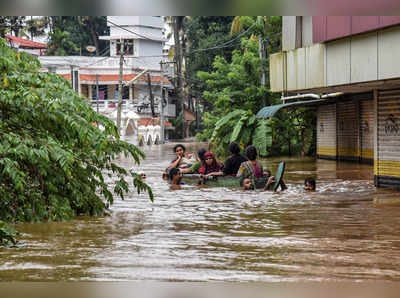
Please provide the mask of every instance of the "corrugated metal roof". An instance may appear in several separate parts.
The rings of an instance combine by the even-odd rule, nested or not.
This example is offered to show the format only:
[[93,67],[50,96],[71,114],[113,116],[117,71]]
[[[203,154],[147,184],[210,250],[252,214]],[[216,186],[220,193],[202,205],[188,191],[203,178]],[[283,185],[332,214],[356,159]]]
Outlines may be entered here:
[[257,118],[270,118],[274,116],[280,109],[295,106],[308,106],[315,105],[319,103],[327,103],[333,101],[329,99],[318,99],[314,100],[300,101],[288,103],[269,106],[267,106],[261,109],[256,115]]

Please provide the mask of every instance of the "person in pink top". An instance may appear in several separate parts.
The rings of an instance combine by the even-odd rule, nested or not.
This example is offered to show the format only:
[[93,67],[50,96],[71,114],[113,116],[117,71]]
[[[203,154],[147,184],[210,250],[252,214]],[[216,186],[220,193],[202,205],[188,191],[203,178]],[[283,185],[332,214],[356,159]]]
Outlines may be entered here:
[[257,150],[254,145],[249,145],[245,150],[245,154],[248,159],[248,161],[243,162],[240,166],[236,177],[251,178],[261,178],[263,175],[263,167],[261,163],[257,160],[257,154],[258,156]]
[[[275,182],[275,177],[271,175],[270,171],[268,170],[264,172],[263,166],[257,159],[258,154],[256,149],[254,145],[249,145],[245,150],[245,154],[248,159],[248,161],[242,163],[238,171],[237,177],[241,177],[240,184],[244,189],[253,189],[256,187],[253,183],[255,179],[258,179],[263,177],[266,178],[266,182],[264,186],[264,190],[268,190],[271,184]],[[282,190],[286,189],[286,186],[282,180],[280,185]]]

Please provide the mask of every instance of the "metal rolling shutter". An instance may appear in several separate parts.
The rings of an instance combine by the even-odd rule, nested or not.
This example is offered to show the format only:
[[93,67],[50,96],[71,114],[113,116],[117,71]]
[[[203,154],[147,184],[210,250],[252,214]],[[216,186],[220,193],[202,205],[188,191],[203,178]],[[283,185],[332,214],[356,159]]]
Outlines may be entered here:
[[376,151],[377,149],[377,160],[375,160],[375,182],[376,186],[387,186],[400,188],[400,89],[395,90],[378,91],[377,117],[378,121],[377,138]]
[[338,156],[338,160],[359,160],[359,126],[357,106],[356,102],[341,102],[337,104],[337,127],[338,129],[337,134]]
[[318,106],[317,119],[317,156],[320,158],[336,159],[337,154],[336,135],[336,104],[329,105]]
[[375,126],[374,119],[374,104],[373,100],[366,100],[360,102],[360,115],[361,113],[360,122],[360,145],[361,149],[360,152],[361,161],[366,162],[373,162],[374,156],[374,124]]

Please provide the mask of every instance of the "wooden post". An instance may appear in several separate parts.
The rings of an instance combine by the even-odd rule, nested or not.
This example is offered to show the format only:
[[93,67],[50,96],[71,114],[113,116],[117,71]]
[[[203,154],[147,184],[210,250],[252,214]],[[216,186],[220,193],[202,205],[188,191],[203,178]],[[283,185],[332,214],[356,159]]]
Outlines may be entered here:
[[164,138],[165,140],[164,133],[164,102],[163,83],[163,63],[161,60],[160,65],[160,90],[161,92],[159,105],[160,117],[160,131],[161,129],[160,137],[161,141],[160,139],[161,144],[164,144]]
[[148,85],[149,90],[150,104],[152,116],[153,118],[155,117],[154,102],[154,97],[152,91],[151,78],[150,73],[147,73]]
[[123,77],[123,65],[124,57],[123,59],[124,49],[124,40],[122,39],[120,39],[120,63],[119,78],[118,95],[117,114],[117,123],[118,133],[120,133],[121,123],[121,115],[122,103]]

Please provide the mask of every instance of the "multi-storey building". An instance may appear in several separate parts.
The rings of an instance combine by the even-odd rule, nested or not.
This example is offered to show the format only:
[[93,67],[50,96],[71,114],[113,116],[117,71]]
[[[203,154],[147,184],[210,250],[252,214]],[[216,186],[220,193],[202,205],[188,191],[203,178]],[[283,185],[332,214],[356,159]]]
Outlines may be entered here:
[[291,101],[298,99],[317,106],[317,157],[324,158],[374,163],[375,186],[400,187],[400,16],[322,16],[310,17],[288,16],[283,18],[282,52],[270,55],[270,82],[272,91],[282,93],[282,100],[289,105]]
[[[166,77],[161,75],[161,63],[163,56],[163,48],[165,40],[162,31],[164,24],[162,17],[144,16],[117,16],[107,18],[110,29],[110,36],[100,36],[101,39],[110,41],[110,51],[101,57],[87,56],[43,56],[39,57],[43,67],[43,71],[53,71],[70,80],[73,88],[83,96],[89,99],[95,107],[99,102],[101,111],[115,106],[115,102],[118,98],[118,91],[120,68],[120,57],[122,48],[124,61],[122,69],[124,83],[129,82],[145,70],[150,74],[152,92],[154,96],[156,113],[160,113],[159,104],[161,96],[161,86],[168,89],[173,87]],[[146,73],[132,84],[124,84],[122,95],[124,102],[134,104],[138,113],[150,115],[148,77]],[[175,104],[169,104],[166,108],[165,117],[175,117]]]

